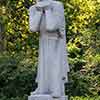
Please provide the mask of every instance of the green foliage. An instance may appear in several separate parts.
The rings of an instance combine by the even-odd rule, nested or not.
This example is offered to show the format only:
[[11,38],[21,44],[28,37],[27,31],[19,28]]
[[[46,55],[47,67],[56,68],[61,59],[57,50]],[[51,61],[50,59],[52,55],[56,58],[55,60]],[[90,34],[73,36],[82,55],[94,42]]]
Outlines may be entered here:
[[[27,100],[27,96],[30,92],[36,88],[35,78],[37,65],[38,55],[39,34],[37,33],[33,33],[29,32],[28,13],[28,9],[31,5],[35,3],[35,0],[0,0],[0,53],[0,100]],[[69,82],[66,86],[66,94],[68,94],[74,96],[88,96],[86,95],[95,96],[100,95],[100,0],[59,0],[63,2],[65,8],[66,30],[67,40],[67,44],[69,56],[69,62],[71,71],[69,74]],[[72,98],[72,100],[99,100],[99,97],[95,98],[97,97],[92,98],[88,97],[84,98],[85,97],[74,97],[76,98]]]
[[4,98],[3,100],[5,100],[5,98],[10,98],[11,98],[11,100],[13,100],[13,97],[17,99],[14,99],[14,100],[18,100],[16,97],[16,96],[20,97],[24,97],[22,98],[26,97],[24,96],[30,93],[30,91],[34,90],[36,86],[35,79],[34,81],[36,74],[36,69],[37,63],[34,63],[37,61],[32,60],[30,55],[29,54],[25,54],[22,52],[21,52],[17,54],[10,54],[6,53],[0,54],[0,98]]
[[100,97],[96,96],[97,97],[73,97],[69,100],[100,100]]
[[65,5],[65,10],[66,22],[67,38],[68,44],[69,59],[71,70],[69,77],[70,77],[71,84],[69,86],[69,90],[66,92],[69,93],[71,95],[85,95],[83,96],[90,95],[99,95],[100,93],[100,73],[99,75],[100,69],[99,70],[100,64],[100,1],[98,0],[66,0],[68,1],[63,1]]
[[27,100],[28,95],[23,95],[25,96],[18,97],[20,96],[14,97],[9,98],[4,96],[0,98],[0,100]]

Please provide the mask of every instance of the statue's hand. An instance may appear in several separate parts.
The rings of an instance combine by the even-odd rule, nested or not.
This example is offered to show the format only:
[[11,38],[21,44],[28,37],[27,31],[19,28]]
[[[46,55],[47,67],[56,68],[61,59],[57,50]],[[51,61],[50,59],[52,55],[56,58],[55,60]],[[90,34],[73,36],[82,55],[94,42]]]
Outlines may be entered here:
[[58,37],[63,39],[64,36],[62,34],[58,34]]
[[36,6],[36,10],[42,12],[43,10],[43,8]]
[[36,6],[37,11],[43,11],[46,10],[44,11],[52,9],[50,6],[41,7]]
[[66,77],[63,77],[62,80],[66,80]]
[[64,36],[65,35],[61,34],[62,33],[58,30],[57,29],[58,37],[59,38],[63,38]]
[[40,1],[39,3],[38,1],[36,5],[35,5],[38,11],[42,11],[45,10],[50,9],[50,6],[51,2],[45,1]]

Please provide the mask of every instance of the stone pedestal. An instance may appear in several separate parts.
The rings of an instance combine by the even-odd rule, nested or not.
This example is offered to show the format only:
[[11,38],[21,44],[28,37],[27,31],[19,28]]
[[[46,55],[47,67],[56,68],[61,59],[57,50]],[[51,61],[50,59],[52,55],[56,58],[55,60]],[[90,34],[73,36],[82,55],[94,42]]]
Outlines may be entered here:
[[50,95],[30,95],[28,98],[28,100],[68,100],[68,97],[67,96],[63,96],[58,98],[53,97]]

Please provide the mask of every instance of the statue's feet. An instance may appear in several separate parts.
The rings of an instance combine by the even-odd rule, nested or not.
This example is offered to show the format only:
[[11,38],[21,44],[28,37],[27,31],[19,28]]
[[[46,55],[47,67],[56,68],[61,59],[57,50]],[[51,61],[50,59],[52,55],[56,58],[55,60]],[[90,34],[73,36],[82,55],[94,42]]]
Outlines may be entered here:
[[31,96],[32,95],[40,94],[39,91],[38,87],[34,92],[31,92]]
[[44,94],[50,94],[50,92],[48,91],[40,91],[40,89],[38,87],[35,91],[31,92],[31,95]]
[[61,96],[61,95],[57,93],[53,93],[50,95],[54,98],[60,98]]

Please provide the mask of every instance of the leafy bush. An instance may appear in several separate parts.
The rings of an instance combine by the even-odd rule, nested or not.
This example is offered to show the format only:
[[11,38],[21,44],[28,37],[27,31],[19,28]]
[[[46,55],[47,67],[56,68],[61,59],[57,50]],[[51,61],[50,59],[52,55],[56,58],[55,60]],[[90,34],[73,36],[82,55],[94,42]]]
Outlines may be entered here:
[[[2,100],[4,100],[8,98],[11,98],[8,100],[18,100],[16,96],[21,97],[25,98],[23,96],[28,94],[29,96],[30,91],[34,90],[36,87],[35,79],[36,73],[36,68],[37,64],[33,62],[35,61],[33,60],[32,60],[30,56],[21,52],[17,53],[19,54],[12,54],[4,53],[0,54],[0,98],[2,98]],[[12,99],[15,98],[17,99]]]
[[100,97],[96,96],[97,97],[71,97],[71,99],[69,100],[100,100]]
[[26,95],[23,96],[19,97],[21,96],[17,97],[19,96],[15,97],[13,97],[9,98],[5,96],[1,97],[0,100],[27,100],[28,98],[28,96]]
[[[29,95],[30,91],[34,90],[36,86],[35,80],[37,63],[38,51],[38,46],[39,34],[37,33],[31,33],[29,32],[28,13],[28,8],[36,1],[34,0],[0,0],[0,30],[1,28],[0,32],[0,69],[0,99],[3,100],[23,100],[27,98],[27,95]],[[63,2],[65,8],[66,26],[67,41],[69,57],[69,60],[71,72],[69,73],[69,77],[70,83],[66,84],[66,94],[68,94],[74,96],[83,96],[92,95],[90,96],[100,95],[100,0],[59,0]],[[75,99],[80,100],[84,98],[82,97],[83,98],[76,97]],[[2,51],[6,51],[6,53],[4,52]],[[86,97],[89,99],[91,98]]]

